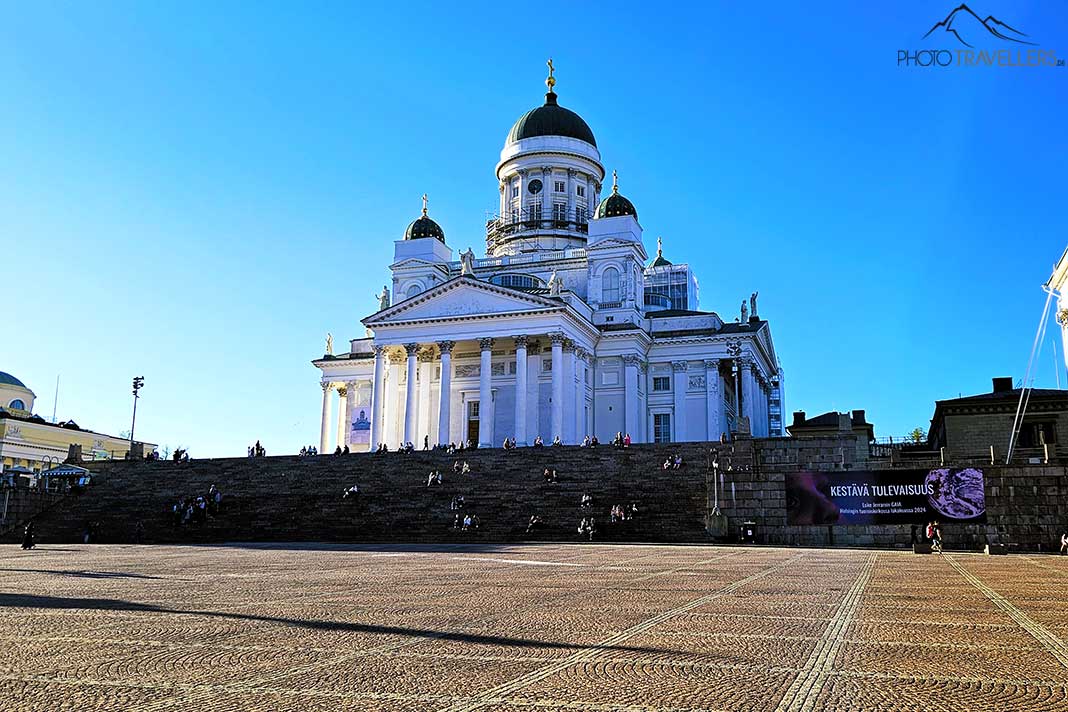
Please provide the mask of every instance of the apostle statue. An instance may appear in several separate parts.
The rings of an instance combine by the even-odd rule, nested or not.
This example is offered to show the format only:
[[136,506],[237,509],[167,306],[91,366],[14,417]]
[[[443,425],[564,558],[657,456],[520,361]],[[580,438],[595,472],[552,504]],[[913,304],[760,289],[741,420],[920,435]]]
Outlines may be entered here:
[[333,355],[333,339],[332,335],[329,331],[326,336],[326,346],[325,355]]
[[757,300],[759,292],[757,290],[751,294],[749,301],[750,301],[750,311],[755,318],[758,314],[757,309]]
[[382,292],[378,295],[379,303],[379,309],[384,310],[390,306],[390,292],[387,286],[384,285]]
[[741,323],[744,324],[748,322],[749,315],[749,311],[748,306],[744,299],[741,304]]
[[548,282],[548,287],[550,296],[560,296],[562,287],[560,279],[554,267],[554,269]]
[[461,269],[461,275],[467,275],[474,276],[474,251],[469,247],[467,251],[460,253]]

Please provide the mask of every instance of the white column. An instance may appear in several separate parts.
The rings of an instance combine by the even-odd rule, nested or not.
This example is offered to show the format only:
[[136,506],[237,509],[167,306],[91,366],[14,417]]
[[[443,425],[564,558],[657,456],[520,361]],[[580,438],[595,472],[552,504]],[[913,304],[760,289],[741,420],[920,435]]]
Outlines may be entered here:
[[432,354],[425,352],[418,356],[419,366],[418,399],[417,413],[418,412],[417,442],[416,447],[421,448],[425,438],[431,447],[435,444],[430,438],[431,433],[432,411],[430,394],[433,371],[433,359]]
[[578,222],[575,210],[576,205],[574,179],[576,170],[572,168],[567,168],[567,180],[566,184],[567,196],[567,217],[569,221]]
[[438,422],[438,442],[446,445],[452,442],[450,430],[451,410],[451,353],[455,345],[455,341],[441,341],[437,343],[441,353],[441,367],[440,390]]
[[563,437],[562,431],[563,423],[563,347],[564,337],[562,333],[549,334],[551,345],[551,391],[552,395],[551,414],[551,429],[550,438]]
[[575,389],[574,385],[575,363],[575,347],[573,341],[567,340],[562,344],[563,360],[562,385],[563,389],[562,407],[563,417],[561,439],[564,444],[573,444],[577,442],[574,430],[575,421],[572,415],[575,407]]
[[480,348],[479,414],[479,447],[492,447],[493,441],[492,374],[492,347],[495,339],[489,338],[483,338],[479,340]]
[[575,431],[574,442],[580,442],[585,435],[589,434],[586,427],[585,417],[586,405],[586,380],[585,376],[586,352],[579,347],[575,347],[575,394],[574,415]]
[[417,383],[416,378],[418,343],[410,343],[405,345],[407,356],[407,375],[403,437],[403,443],[414,442],[416,421],[416,391]]
[[383,346],[375,345],[374,350],[375,355],[374,359],[370,414],[370,450],[375,451],[382,439],[382,424],[384,407],[383,378],[384,374],[383,361]]
[[345,430],[344,423],[346,417],[347,395],[347,389],[344,384],[337,388],[338,402],[336,424],[336,447],[344,447]]
[[555,192],[554,177],[550,166],[542,166],[542,178],[543,188],[541,194],[541,220],[548,221],[552,218],[552,212]]
[[527,412],[527,335],[518,335],[514,337],[516,349],[516,371],[515,414],[514,420],[515,426],[514,438],[519,446],[528,444],[526,428]]
[[743,357],[739,361],[741,372],[741,406],[742,416],[748,418],[750,427],[750,432],[752,433],[755,421],[755,391],[752,371],[753,363],[749,358]]
[[638,377],[640,357],[635,354],[623,355],[624,373],[624,434],[631,433],[632,441],[640,442],[641,427],[639,423],[640,419],[644,417],[640,412],[640,403],[637,390],[638,386]]
[[323,391],[322,414],[319,452],[326,452],[328,446],[330,403],[330,393],[333,388],[332,383],[320,383]]
[[402,434],[400,417],[401,409],[399,387],[401,379],[401,365],[404,361],[403,357],[398,354],[393,354],[390,358],[390,366],[387,384],[385,388],[386,394],[386,411],[383,417],[383,441],[394,446],[401,441]]
[[708,441],[719,441],[723,430],[722,426],[721,407],[720,380],[719,367],[721,361],[717,359],[706,359],[704,363],[705,369],[706,417],[707,428],[706,437]]
[[687,361],[676,361],[672,363],[674,374],[673,391],[674,411],[672,419],[672,425],[673,433],[672,438],[673,442],[683,442],[688,438],[689,432],[685,425],[685,402],[688,385]]

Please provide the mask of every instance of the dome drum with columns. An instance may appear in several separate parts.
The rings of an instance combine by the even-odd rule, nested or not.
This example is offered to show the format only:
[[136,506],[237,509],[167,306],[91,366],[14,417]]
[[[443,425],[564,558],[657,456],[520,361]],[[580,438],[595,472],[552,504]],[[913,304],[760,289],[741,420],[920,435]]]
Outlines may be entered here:
[[500,195],[499,212],[487,225],[485,258],[477,258],[470,246],[455,256],[440,226],[430,218],[425,195],[422,213],[395,244],[391,286],[379,298],[379,310],[363,319],[368,336],[350,340],[348,352],[315,358],[323,390],[320,451],[346,446],[353,450],[468,441],[490,447],[512,437],[521,445],[559,436],[566,445],[591,434],[608,441],[618,432],[629,433],[634,442],[712,440],[739,431],[761,436],[782,435],[783,382],[768,323],[758,316],[755,292],[734,321],[698,308],[696,279],[687,264],[667,261],[658,240],[657,259],[649,265],[636,206],[622,195],[615,171],[610,195],[599,199],[605,172],[592,130],[578,114],[558,105],[552,61],[545,104],[524,114],[509,131],[496,171]]

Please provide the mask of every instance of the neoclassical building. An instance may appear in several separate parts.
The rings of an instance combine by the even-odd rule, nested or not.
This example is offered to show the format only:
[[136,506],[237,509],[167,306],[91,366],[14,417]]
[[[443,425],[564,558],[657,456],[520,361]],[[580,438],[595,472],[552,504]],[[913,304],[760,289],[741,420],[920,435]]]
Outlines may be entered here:
[[483,446],[498,445],[508,436],[524,446],[540,435],[548,445],[557,434],[565,444],[579,442],[588,433],[604,441],[623,431],[636,442],[706,441],[741,430],[759,437],[783,435],[783,377],[768,323],[757,314],[756,293],[742,302],[739,316],[723,319],[716,312],[698,310],[697,280],[687,265],[668,262],[660,248],[650,264],[636,207],[622,194],[614,172],[605,192],[606,173],[593,132],[579,115],[559,105],[551,68],[544,104],[521,115],[508,133],[496,170],[500,212],[486,223],[486,256],[478,259],[470,248],[456,258],[442,228],[429,216],[425,195],[422,213],[396,242],[391,284],[383,288],[378,311],[362,319],[368,337],[351,339],[347,353],[335,353],[329,336],[326,354],[312,362],[321,372],[322,399],[321,452],[345,445],[356,451],[388,445],[474,441]]

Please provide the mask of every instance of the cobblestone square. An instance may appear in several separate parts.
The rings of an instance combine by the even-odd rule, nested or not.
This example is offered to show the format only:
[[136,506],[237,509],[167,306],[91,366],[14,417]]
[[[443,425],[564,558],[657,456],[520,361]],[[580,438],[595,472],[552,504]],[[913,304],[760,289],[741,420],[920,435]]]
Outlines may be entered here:
[[1062,712],[1068,708],[1068,559],[1049,556],[916,555],[886,551],[600,545],[342,546],[296,544],[231,546],[43,546],[34,551],[0,548],[0,710],[395,711],[503,712],[569,710],[652,712],[828,710]]

